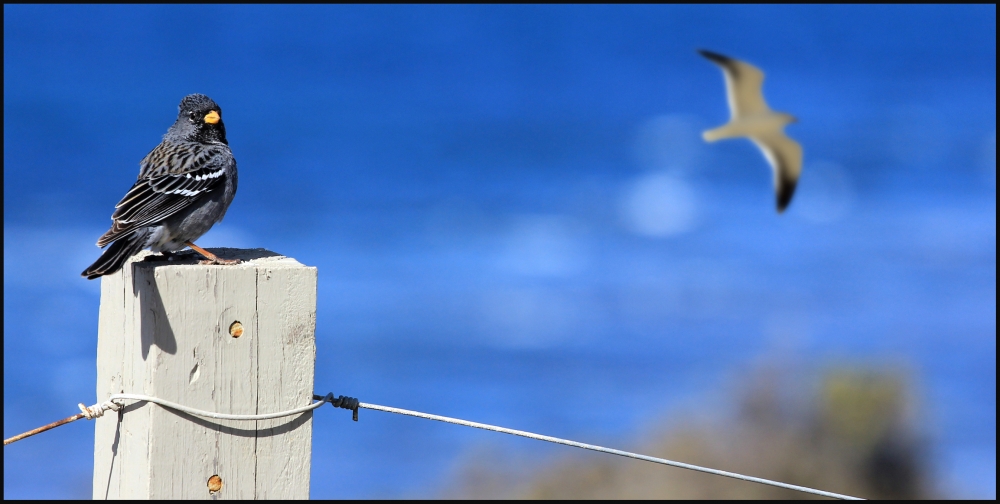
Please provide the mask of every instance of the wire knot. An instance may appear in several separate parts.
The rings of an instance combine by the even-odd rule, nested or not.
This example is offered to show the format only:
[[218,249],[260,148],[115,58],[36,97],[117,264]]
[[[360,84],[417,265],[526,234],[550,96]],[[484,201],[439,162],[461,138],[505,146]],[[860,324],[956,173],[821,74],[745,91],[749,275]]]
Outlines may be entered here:
[[332,407],[345,409],[353,411],[352,418],[354,422],[358,421],[358,411],[360,404],[359,400],[355,398],[341,395],[336,397],[331,393],[329,393],[325,396],[313,395],[314,400],[319,400],[330,403]]
[[99,403],[92,406],[86,406],[82,403],[78,403],[78,406],[82,414],[89,420],[93,420],[102,417],[107,410],[118,411],[121,407],[121,405],[110,400],[101,403]]

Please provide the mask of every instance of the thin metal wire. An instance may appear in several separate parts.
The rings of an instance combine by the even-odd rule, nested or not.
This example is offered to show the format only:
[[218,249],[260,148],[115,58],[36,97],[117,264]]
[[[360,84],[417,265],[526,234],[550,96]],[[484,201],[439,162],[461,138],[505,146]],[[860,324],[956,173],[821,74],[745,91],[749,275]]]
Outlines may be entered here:
[[273,419],[291,416],[313,410],[321,406],[327,402],[325,399],[305,406],[286,411],[267,414],[226,414],[210,412],[185,406],[169,401],[150,396],[138,394],[112,394],[109,400],[116,402],[120,400],[133,400],[149,402],[172,409],[200,417],[220,420],[251,421]]
[[5,440],[6,445],[33,435],[83,418],[92,419],[102,416],[106,410],[119,410],[124,400],[132,400],[149,402],[195,416],[219,420],[250,421],[280,418],[308,412],[328,403],[336,407],[353,410],[355,422],[357,418],[357,408],[361,408],[421,418],[497,432],[630,458],[772,486],[828,497],[847,500],[864,500],[859,498],[720,470],[594,445],[497,426],[403,409],[360,402],[353,398],[342,396],[334,398],[332,393],[325,396],[313,396],[318,401],[309,405],[278,413],[247,415],[214,413],[189,407],[151,396],[139,394],[113,394],[107,401],[87,407],[80,403],[81,413]]
[[80,413],[51,423],[23,433],[4,440],[4,446],[23,439],[72,422],[86,417],[84,413]]
[[317,408],[328,402],[335,405],[339,399],[334,399],[331,394],[321,397],[319,401],[306,406],[282,412],[250,415],[226,414],[210,412],[189,407],[151,396],[139,394],[112,394],[107,401],[88,407],[80,403],[81,413],[3,440],[5,446],[12,443],[59,426],[64,425],[83,418],[90,420],[103,416],[104,412],[111,410],[117,411],[121,406],[123,401],[130,400],[149,402],[165,407],[200,417],[220,420],[251,421],[279,418],[300,414]]
[[553,437],[486,424],[408,410],[366,403],[358,403],[360,408],[368,409],[416,417],[508,434],[610,454],[666,465],[772,486],[828,497],[846,500],[865,500],[860,498],[765,479],[731,472],[713,469],[630,452]]

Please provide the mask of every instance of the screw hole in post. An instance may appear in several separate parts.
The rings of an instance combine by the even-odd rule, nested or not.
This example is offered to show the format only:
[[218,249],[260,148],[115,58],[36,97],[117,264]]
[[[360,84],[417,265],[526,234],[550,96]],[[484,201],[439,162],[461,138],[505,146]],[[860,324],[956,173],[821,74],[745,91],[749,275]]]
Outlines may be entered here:
[[242,325],[239,321],[234,321],[229,328],[230,335],[234,338],[238,338],[242,336],[244,332],[244,329]]
[[217,475],[212,475],[208,480],[208,489],[211,495],[221,490],[223,483],[222,478]]

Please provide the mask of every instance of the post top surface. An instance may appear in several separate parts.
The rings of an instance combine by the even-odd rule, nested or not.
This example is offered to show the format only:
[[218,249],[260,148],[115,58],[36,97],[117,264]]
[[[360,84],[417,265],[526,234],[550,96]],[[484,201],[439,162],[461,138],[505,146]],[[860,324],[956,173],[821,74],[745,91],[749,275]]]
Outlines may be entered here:
[[131,258],[128,262],[135,263],[141,267],[147,267],[220,268],[253,269],[261,267],[272,268],[303,268],[307,267],[294,259],[263,248],[244,249],[232,248],[208,248],[207,250],[224,259],[241,259],[242,263],[234,265],[199,264],[205,258],[191,250],[186,250],[176,253],[169,260],[162,254],[149,251],[142,251]]

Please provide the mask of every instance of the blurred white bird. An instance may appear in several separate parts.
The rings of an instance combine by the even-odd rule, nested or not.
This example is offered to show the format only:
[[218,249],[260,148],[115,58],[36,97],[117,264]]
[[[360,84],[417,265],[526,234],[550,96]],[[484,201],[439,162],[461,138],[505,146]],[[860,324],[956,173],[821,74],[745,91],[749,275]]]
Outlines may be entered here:
[[803,153],[800,145],[785,135],[783,130],[786,125],[798,121],[795,117],[786,113],[772,111],[766,103],[762,94],[763,72],[751,64],[705,50],[698,50],[700,54],[720,66],[724,74],[731,117],[728,123],[720,127],[702,132],[704,140],[710,142],[726,138],[747,137],[761,149],[774,171],[774,180],[778,212],[783,212],[792,198],[801,170]]

